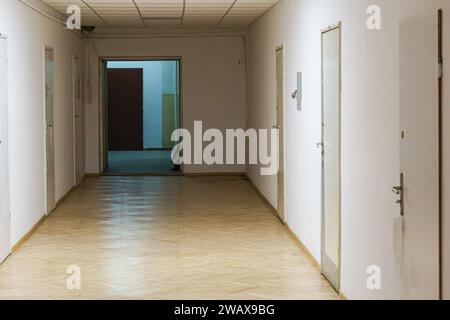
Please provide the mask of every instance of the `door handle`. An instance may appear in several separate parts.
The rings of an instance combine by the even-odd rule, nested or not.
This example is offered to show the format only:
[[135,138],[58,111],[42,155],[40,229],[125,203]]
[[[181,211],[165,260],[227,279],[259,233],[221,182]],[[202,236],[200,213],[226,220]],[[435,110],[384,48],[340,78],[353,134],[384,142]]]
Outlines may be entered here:
[[396,186],[392,188],[392,192],[398,195],[400,195],[402,190],[402,187],[398,186]]
[[276,129],[280,129],[280,125],[275,125],[271,128]]
[[395,201],[395,203],[400,205],[400,215],[403,216],[404,216],[404,175],[402,172],[400,175],[400,184],[401,185],[392,187],[392,192],[400,197],[399,198],[399,199]]

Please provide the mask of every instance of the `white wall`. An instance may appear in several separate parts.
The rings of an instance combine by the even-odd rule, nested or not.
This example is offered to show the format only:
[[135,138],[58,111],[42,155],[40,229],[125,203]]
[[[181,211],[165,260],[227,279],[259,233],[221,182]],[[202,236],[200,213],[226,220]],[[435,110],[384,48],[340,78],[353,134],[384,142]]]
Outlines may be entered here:
[[[101,169],[99,165],[99,119],[98,88],[98,57],[181,57],[182,107],[183,127],[193,132],[193,123],[197,120],[202,120],[205,128],[216,128],[221,129],[245,127],[245,112],[246,98],[244,41],[242,37],[174,37],[170,38],[157,38],[101,39],[94,40],[96,46],[91,48],[91,55],[92,103],[86,105],[87,129],[86,136],[91,137],[87,141],[87,171],[91,173],[98,173]],[[245,172],[245,166],[205,166],[185,165],[185,173],[222,172]]]
[[72,59],[73,53],[83,57],[83,41],[72,32],[64,29],[63,26],[37,13],[16,0],[2,0],[0,6],[0,32],[8,35],[8,91],[9,125],[10,177],[10,188],[12,241],[13,245],[32,228],[45,212],[45,184],[44,93],[43,74],[44,58],[44,45],[55,48],[55,86],[54,90],[55,142],[56,198],[61,199],[74,184],[74,156]]
[[[399,214],[391,188],[399,182],[399,103],[398,25],[402,18],[428,10],[437,9],[443,2],[439,0],[284,0],[260,19],[250,28],[246,39],[247,57],[247,79],[249,108],[248,127],[269,128],[276,123],[275,48],[282,43],[285,49],[286,90],[285,94],[286,154],[286,212],[288,224],[311,252],[320,262],[320,197],[321,156],[315,145],[321,140],[321,46],[320,33],[322,29],[339,21],[343,23],[342,52],[342,291],[350,298],[395,298],[400,296],[394,263],[393,240],[393,218]],[[263,177],[258,174],[257,167],[248,167],[247,173],[260,190],[275,207],[277,199],[276,177]],[[372,264],[380,265],[383,273],[383,287],[381,291],[369,291],[366,287],[366,268]],[[366,27],[367,7],[373,4],[381,5],[383,29],[379,31],[369,31]],[[304,72],[304,107],[302,112],[297,111],[295,101],[290,98],[290,93],[296,88],[296,71]],[[446,138],[446,181],[449,181],[449,142]],[[446,117],[448,125],[449,96],[446,92]],[[446,198],[450,199],[450,190],[446,186]],[[447,17],[450,8],[446,2]],[[447,36],[446,41],[447,54],[449,47]],[[446,137],[450,129],[446,124]]]

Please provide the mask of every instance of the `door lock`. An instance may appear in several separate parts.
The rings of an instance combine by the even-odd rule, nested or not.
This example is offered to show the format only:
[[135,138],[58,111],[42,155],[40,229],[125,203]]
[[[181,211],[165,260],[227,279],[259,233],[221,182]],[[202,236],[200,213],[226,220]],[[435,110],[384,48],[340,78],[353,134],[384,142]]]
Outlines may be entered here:
[[400,205],[400,215],[403,216],[404,216],[404,176],[402,172],[400,175],[400,186],[396,186],[392,187],[392,192],[395,194],[399,196],[399,198],[395,203]]
[[322,153],[324,150],[324,143],[320,142],[318,143],[316,143],[316,148],[320,150]]

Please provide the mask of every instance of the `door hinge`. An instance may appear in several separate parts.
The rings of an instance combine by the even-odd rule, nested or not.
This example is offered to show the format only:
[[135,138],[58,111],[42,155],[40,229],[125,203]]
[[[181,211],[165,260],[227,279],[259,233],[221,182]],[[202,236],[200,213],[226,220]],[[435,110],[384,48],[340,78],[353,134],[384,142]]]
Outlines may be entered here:
[[443,77],[443,59],[441,58],[439,58],[438,69],[438,75],[439,79],[442,79]]

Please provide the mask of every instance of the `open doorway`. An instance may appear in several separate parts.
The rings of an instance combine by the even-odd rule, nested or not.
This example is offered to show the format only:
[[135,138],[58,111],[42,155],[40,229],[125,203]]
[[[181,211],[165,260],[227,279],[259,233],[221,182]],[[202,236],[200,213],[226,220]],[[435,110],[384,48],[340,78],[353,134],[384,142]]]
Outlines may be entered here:
[[103,96],[105,110],[103,119],[104,131],[105,174],[114,175],[181,175],[181,167],[174,165],[171,160],[171,151],[176,142],[171,141],[172,132],[180,127],[180,59],[165,59],[163,60],[104,60],[103,67],[103,79],[104,83]]

